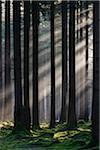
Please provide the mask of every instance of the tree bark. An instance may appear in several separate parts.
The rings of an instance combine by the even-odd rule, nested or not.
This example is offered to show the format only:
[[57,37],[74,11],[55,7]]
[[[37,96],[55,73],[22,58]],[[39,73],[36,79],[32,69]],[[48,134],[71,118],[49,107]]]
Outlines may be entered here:
[[4,103],[4,119],[10,119],[10,111],[9,107],[11,103],[11,82],[10,67],[10,1],[6,1],[5,4],[5,88]]
[[100,46],[100,35],[99,37],[100,29],[100,2],[98,1],[94,1],[93,17],[94,24],[93,25],[93,95],[92,110],[92,137],[93,141],[95,144],[99,144],[99,132],[100,134],[99,130],[100,132],[99,127],[99,110],[100,106],[99,101],[100,99],[99,94],[100,90],[99,83],[99,62],[100,52],[99,54]]
[[[77,1],[77,26],[79,27],[79,12],[80,14],[79,9],[79,1]],[[79,41],[79,29],[78,27],[77,30],[77,44]]]
[[[84,23],[83,22],[83,1],[80,1],[80,24]],[[83,27],[81,27],[80,30],[80,40],[84,39],[83,38]]]
[[76,106],[75,99],[75,3],[76,2],[72,1],[70,3],[70,8],[69,12],[70,10],[69,14],[70,12],[69,16],[70,14],[69,27],[69,100],[68,115],[68,128],[70,128],[71,129],[76,127],[77,125],[76,115],[75,104]]
[[66,107],[67,93],[67,3],[68,2],[64,1],[62,3],[62,104],[61,113],[60,122],[65,122],[66,120]]
[[50,21],[51,25],[50,23],[51,27],[51,115],[50,126],[52,129],[55,125],[55,55],[54,40],[54,2],[51,2],[51,11],[50,9],[51,13],[51,20]]
[[1,113],[0,118],[1,121],[2,117],[2,110],[3,104],[2,106],[3,102],[2,100],[3,100],[2,90],[3,86],[2,88],[2,3],[0,0],[0,115]]
[[85,113],[84,120],[87,121],[89,120],[89,115],[88,102],[88,13],[89,15],[88,6],[88,2],[85,2],[86,8],[86,78],[85,76],[86,80],[86,84],[85,95]]
[[29,98],[29,36],[30,20],[30,1],[24,1],[24,114],[25,112],[24,117],[25,115],[24,121],[25,127],[28,131],[30,128],[30,121],[31,123],[30,113]]
[[33,128],[38,128],[39,126],[38,110],[38,33],[39,17],[39,2],[33,1],[32,4],[32,15],[33,31],[33,119],[32,124]]
[[14,76],[15,92],[15,101],[14,116],[14,127],[16,130],[20,130],[23,125],[23,119],[22,108],[23,110],[22,105],[22,85],[21,81],[22,83],[21,78],[21,50],[20,35],[20,1],[13,1],[13,20],[14,26],[13,24],[14,32]]

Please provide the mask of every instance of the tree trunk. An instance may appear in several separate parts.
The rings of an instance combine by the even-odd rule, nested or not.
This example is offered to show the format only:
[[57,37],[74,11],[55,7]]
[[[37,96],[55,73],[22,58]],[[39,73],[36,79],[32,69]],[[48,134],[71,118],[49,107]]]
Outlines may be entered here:
[[86,78],[85,76],[86,80],[86,84],[85,95],[85,113],[84,120],[87,121],[89,120],[89,115],[88,102],[88,13],[89,15],[88,6],[88,2],[85,2],[86,8]]
[[29,36],[30,20],[30,1],[24,1],[24,111],[25,115],[24,113],[25,117],[24,120],[25,128],[29,130],[30,128],[30,120],[31,122],[30,114],[29,99]]
[[4,103],[4,119],[10,119],[11,115],[10,117],[10,110],[9,108],[11,104],[11,83],[10,68],[10,1],[6,1],[5,4],[5,88]]
[[76,127],[77,125],[76,117],[75,102],[75,3],[76,2],[72,1],[70,3],[70,12],[69,16],[70,14],[69,27],[69,101],[68,116],[68,128],[70,128],[71,129]]
[[2,118],[2,110],[3,104],[2,106],[3,101],[1,100],[3,100],[2,89],[3,88],[2,85],[2,8],[1,3],[2,3],[0,0],[0,112],[1,116],[0,114],[0,121]]
[[14,127],[16,130],[20,130],[23,125],[23,121],[22,106],[22,86],[21,81],[22,83],[21,78],[21,50],[20,35],[20,1],[13,1],[13,20],[14,26],[13,24],[14,32],[14,74],[15,90],[15,102],[14,117]]
[[94,143],[96,144],[98,143],[99,145],[99,101],[100,99],[99,94],[100,90],[99,85],[99,60],[100,52],[99,54],[100,46],[100,35],[99,37],[100,29],[100,15],[99,17],[100,13],[100,2],[98,1],[94,1],[93,17],[94,21],[93,19],[94,23],[93,30],[93,96],[92,111],[92,138]]
[[[77,1],[77,26],[79,27],[79,1]],[[79,29],[78,27],[77,30],[77,44],[79,41]]]
[[51,27],[51,117],[50,126],[51,128],[55,126],[55,55],[54,40],[54,2],[51,2],[51,11],[50,9],[51,13],[51,21],[50,19]]
[[64,1],[62,3],[62,104],[61,113],[60,122],[65,122],[66,120],[66,107],[67,93],[67,3],[68,2]]
[[[84,23],[83,22],[83,1],[80,1],[80,24]],[[83,27],[81,27],[80,30],[80,40],[84,39],[83,38]]]
[[34,127],[32,128],[38,128],[39,126],[38,110],[38,33],[39,17],[39,2],[33,1],[32,4],[32,15],[33,31],[33,119],[32,123],[33,122],[32,126]]

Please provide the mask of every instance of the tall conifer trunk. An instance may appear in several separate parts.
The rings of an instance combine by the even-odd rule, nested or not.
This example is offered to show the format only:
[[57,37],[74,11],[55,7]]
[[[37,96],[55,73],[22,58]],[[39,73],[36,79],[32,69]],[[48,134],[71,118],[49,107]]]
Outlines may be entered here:
[[51,115],[50,126],[51,128],[55,126],[55,55],[54,40],[54,2],[51,2],[51,21],[50,19],[51,27]]
[[30,120],[31,122],[30,114],[29,99],[29,36],[30,20],[30,1],[24,1],[24,116],[25,114],[24,118],[25,116],[24,120],[25,128],[29,130],[30,128]]
[[99,36],[100,30],[100,2],[98,1],[94,1],[93,17],[94,24],[93,27],[93,95],[92,110],[92,139],[94,144],[99,144],[100,141],[99,136],[100,131],[99,126],[99,114],[100,102],[99,104],[100,97],[99,92],[100,94],[99,75],[99,69],[100,65],[99,67],[100,53],[100,34]]
[[70,18],[69,23],[69,100],[68,115],[68,128],[75,128],[77,125],[76,117],[76,113],[75,104],[76,106],[75,99],[75,1],[71,1],[70,3],[69,18],[70,16],[69,20]]
[[38,33],[39,17],[39,2],[37,1],[33,1],[32,4],[32,15],[33,31],[33,119],[32,124],[33,128],[37,128],[39,127],[39,123],[38,108]]
[[1,121],[2,117],[2,109],[3,105],[1,104],[3,104],[3,100],[2,89],[3,88],[2,85],[3,87],[2,82],[2,3],[0,0],[0,115],[1,113],[0,118]]
[[89,39],[88,32],[88,16],[89,18],[88,13],[89,15],[88,6],[88,2],[85,2],[86,10],[86,77],[85,75],[86,80],[86,84],[85,97],[85,113],[84,120],[87,121],[89,120],[89,111],[88,104],[89,106],[88,97],[88,62],[89,64],[88,59],[88,37]]
[[16,130],[20,130],[23,125],[23,121],[22,106],[22,85],[21,81],[22,83],[21,78],[21,50],[20,35],[20,1],[13,1],[13,21],[14,25],[13,23],[14,35],[14,76],[15,92],[15,100],[14,115],[14,127]]
[[4,119],[10,119],[10,111],[9,107],[11,103],[11,82],[10,67],[10,1],[6,1],[5,4],[5,88],[4,103]]
[[[84,23],[83,22],[83,1],[80,1],[80,24]],[[80,30],[80,40],[83,40],[83,27],[81,27]]]
[[62,3],[62,102],[61,115],[60,120],[61,122],[65,122],[66,120],[66,107],[67,93],[67,3],[68,2],[64,1]]

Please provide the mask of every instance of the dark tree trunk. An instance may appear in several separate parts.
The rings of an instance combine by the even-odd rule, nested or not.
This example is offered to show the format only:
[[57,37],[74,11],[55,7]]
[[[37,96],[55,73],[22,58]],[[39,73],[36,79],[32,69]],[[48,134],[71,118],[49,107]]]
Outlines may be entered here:
[[33,128],[37,128],[39,127],[39,123],[38,110],[38,33],[39,17],[39,2],[33,1],[32,4],[32,15],[33,31]]
[[2,11],[1,0],[0,2],[0,121],[2,118],[2,102],[3,104],[2,98],[3,100],[2,90],[3,86],[2,88]]
[[31,122],[30,114],[29,99],[29,36],[30,20],[30,1],[24,1],[24,114],[25,112],[24,117],[25,115],[24,122],[25,128],[29,130],[30,128],[30,120]]
[[[77,1],[77,26],[79,27],[79,1]],[[79,41],[79,29],[78,27],[77,30],[77,44]]]
[[99,105],[100,107],[99,102],[100,99],[99,94],[100,90],[99,85],[99,60],[100,52],[99,54],[100,48],[100,35],[99,37],[100,29],[100,15],[99,17],[100,13],[100,2],[98,1],[94,1],[94,6],[93,13],[94,15],[93,20],[94,18],[93,22],[94,20],[93,33],[93,96],[92,111],[92,138],[94,143],[96,144],[98,143],[99,145]]
[[23,121],[22,106],[22,91],[21,76],[21,50],[20,35],[20,1],[13,1],[13,21],[14,25],[13,23],[14,33],[14,74],[15,90],[15,101],[14,116],[14,127],[16,130],[20,130],[23,125]]
[[5,89],[4,104],[4,119],[10,119],[10,110],[9,108],[11,104],[11,83],[10,68],[10,1],[6,1],[5,4]]
[[64,1],[62,3],[62,104],[61,113],[60,122],[65,122],[66,120],[66,107],[67,93],[67,3],[68,2]]
[[[80,1],[80,24],[84,23],[83,22],[83,1]],[[80,40],[84,39],[83,38],[83,27],[81,27],[80,30]]]
[[51,21],[50,19],[51,27],[51,117],[50,126],[51,128],[55,126],[55,57],[54,42],[54,2],[51,2],[51,11],[50,9],[51,13]]
[[85,113],[84,120],[87,121],[88,121],[89,117],[89,113],[88,104],[88,19],[89,15],[88,17],[89,12],[88,7],[88,2],[85,2],[86,8],[86,78],[85,76],[86,80],[86,84],[85,95]]
[[76,117],[75,102],[75,3],[76,2],[72,1],[70,3],[70,12],[69,16],[70,16],[69,20],[70,18],[69,23],[69,101],[68,116],[68,128],[75,128],[77,125]]

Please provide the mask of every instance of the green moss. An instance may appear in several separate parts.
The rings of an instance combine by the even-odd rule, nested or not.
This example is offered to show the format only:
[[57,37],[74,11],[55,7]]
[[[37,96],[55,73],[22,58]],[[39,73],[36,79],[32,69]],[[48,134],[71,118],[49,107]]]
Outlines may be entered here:
[[[11,122],[0,122],[0,150],[22,150],[26,149],[45,150],[66,150],[79,150],[85,147],[87,149],[90,146],[88,146],[91,140],[91,124],[90,122],[86,123],[82,121],[81,120],[78,124],[78,128],[75,130],[69,130],[69,132],[66,128],[66,123],[62,124],[57,124],[57,126],[53,129],[48,129],[49,126],[45,124],[44,123],[44,127],[42,123],[41,128],[43,129],[30,130],[30,133],[25,130],[20,131],[20,134],[19,132],[13,133],[12,131],[13,123]],[[64,129],[65,131],[62,130]],[[86,147],[87,145],[87,148]]]

